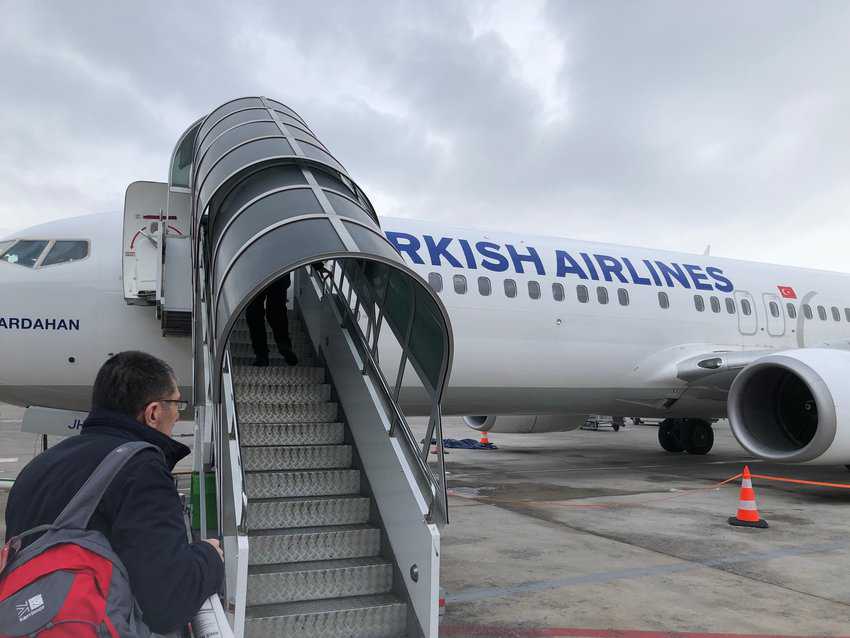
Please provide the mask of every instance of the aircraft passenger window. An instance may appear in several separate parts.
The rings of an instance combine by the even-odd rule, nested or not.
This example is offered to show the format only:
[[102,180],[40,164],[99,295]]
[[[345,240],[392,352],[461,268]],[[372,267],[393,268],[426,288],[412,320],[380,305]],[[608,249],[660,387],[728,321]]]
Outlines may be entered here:
[[621,287],[618,291],[618,298],[620,305],[624,306],[628,306],[630,302],[628,290]]
[[773,301],[772,300],[769,304],[769,309],[770,313],[774,318],[778,318],[780,316],[780,312],[779,307],[777,303]]
[[721,305],[719,299],[715,296],[710,296],[710,304],[712,312],[717,313],[721,312]]
[[813,319],[813,314],[811,306],[808,304],[804,304],[803,307],[804,314],[805,318],[810,320]]
[[705,310],[705,301],[701,295],[694,295],[694,301],[695,307],[697,311],[702,312]]
[[465,275],[454,275],[453,278],[455,292],[458,294],[466,294],[467,290],[467,283]]
[[795,319],[797,315],[796,307],[795,307],[793,303],[787,303],[786,308],[788,315],[790,319]]
[[597,289],[597,298],[599,303],[603,305],[608,303],[609,299],[607,287],[599,286]]
[[825,321],[827,318],[827,313],[825,307],[821,305],[820,304],[817,308],[818,315],[820,319],[820,320]]
[[735,314],[736,308],[734,299],[727,297],[725,300],[726,309],[729,314]]
[[17,242],[4,253],[1,259],[9,263],[19,265],[30,268],[34,267],[45,248],[48,244],[48,240],[22,240]]
[[850,308],[845,308],[844,311],[847,322],[850,322]]
[[565,297],[565,292],[562,284],[558,283],[552,283],[552,292],[554,300],[559,301],[564,301]]
[[834,321],[838,322],[841,321],[840,311],[837,307],[833,306],[831,309],[832,314]]
[[515,298],[517,295],[517,286],[515,280],[511,279],[504,279],[504,288],[506,297],[511,298]]
[[428,276],[428,280],[429,284],[435,292],[440,293],[443,289],[443,281],[442,276],[438,273],[431,272]]
[[577,298],[580,303],[588,303],[589,299],[589,292],[587,286],[583,285],[578,285],[576,289]]
[[42,267],[81,260],[88,256],[88,242],[83,240],[56,240],[41,265]]
[[536,281],[528,281],[528,289],[529,295],[531,299],[540,299],[541,295],[541,291],[539,283]]
[[658,295],[659,304],[662,309],[668,309],[670,306],[669,297],[666,292],[660,291]]
[[752,314],[752,310],[750,302],[746,299],[742,299],[740,303],[741,305],[741,310],[744,316],[749,316]]
[[490,279],[486,277],[478,277],[478,285],[479,293],[483,296],[490,296],[492,289]]

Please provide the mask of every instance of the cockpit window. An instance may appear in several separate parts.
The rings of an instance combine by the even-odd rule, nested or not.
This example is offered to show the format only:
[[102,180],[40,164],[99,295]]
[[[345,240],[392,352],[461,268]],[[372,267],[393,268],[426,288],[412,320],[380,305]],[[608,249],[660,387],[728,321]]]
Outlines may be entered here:
[[34,268],[42,253],[48,244],[48,240],[21,240],[16,242],[1,255],[0,259],[9,263],[30,268]]
[[5,241],[0,241],[0,255],[2,255],[5,250],[14,243],[14,240],[7,240]]
[[88,255],[88,242],[83,240],[56,240],[41,265],[46,266],[76,261],[83,259]]

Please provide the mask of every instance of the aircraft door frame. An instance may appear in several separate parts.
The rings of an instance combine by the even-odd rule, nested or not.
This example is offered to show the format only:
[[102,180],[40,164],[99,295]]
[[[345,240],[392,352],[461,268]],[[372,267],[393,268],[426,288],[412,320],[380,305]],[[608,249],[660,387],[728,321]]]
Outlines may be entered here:
[[[746,291],[740,290],[736,290],[733,294],[737,306],[738,324],[739,332],[744,335],[755,335],[758,331],[758,318],[756,305],[752,294]],[[752,312],[748,316],[743,313],[742,301],[746,300],[750,306]]]
[[[784,335],[786,328],[785,315],[782,303],[778,295],[771,293],[765,293],[762,295],[765,314],[767,331],[770,336],[778,337]],[[779,310],[779,317],[774,317],[770,311],[770,302],[775,302]]]

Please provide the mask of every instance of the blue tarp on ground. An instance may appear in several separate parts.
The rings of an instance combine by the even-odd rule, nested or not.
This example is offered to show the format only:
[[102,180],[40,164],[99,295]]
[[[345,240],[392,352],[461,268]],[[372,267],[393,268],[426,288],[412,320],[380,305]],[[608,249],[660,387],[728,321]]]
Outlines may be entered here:
[[458,440],[458,439],[443,438],[443,448],[470,449],[498,449],[493,443],[483,444],[476,440],[467,438]]

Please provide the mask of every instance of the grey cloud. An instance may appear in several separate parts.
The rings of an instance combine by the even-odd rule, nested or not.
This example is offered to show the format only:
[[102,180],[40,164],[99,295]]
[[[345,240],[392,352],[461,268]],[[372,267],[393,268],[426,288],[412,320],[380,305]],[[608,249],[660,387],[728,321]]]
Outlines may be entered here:
[[[850,24],[848,4],[775,2],[688,4],[669,2],[549,2],[539,27],[564,44],[564,64],[559,67],[533,49],[523,61],[504,33],[481,28],[477,21],[491,9],[490,3],[328,2],[313,6],[297,3],[76,3],[72,6],[22,2],[11,7],[0,38],[0,57],[12,99],[0,104],[0,169],[0,226],[20,225],[21,216],[36,221],[93,210],[120,209],[123,190],[132,179],[163,179],[173,143],[191,120],[236,95],[265,93],[296,107],[358,181],[383,204],[382,213],[620,242],[699,250],[706,242],[729,256],[781,258],[780,244],[795,263],[850,267],[840,255],[825,261],[818,224],[836,225],[847,212],[850,85],[846,81],[850,57],[845,43]],[[556,81],[566,105],[561,118],[549,119],[538,87],[522,73],[531,64]]]

